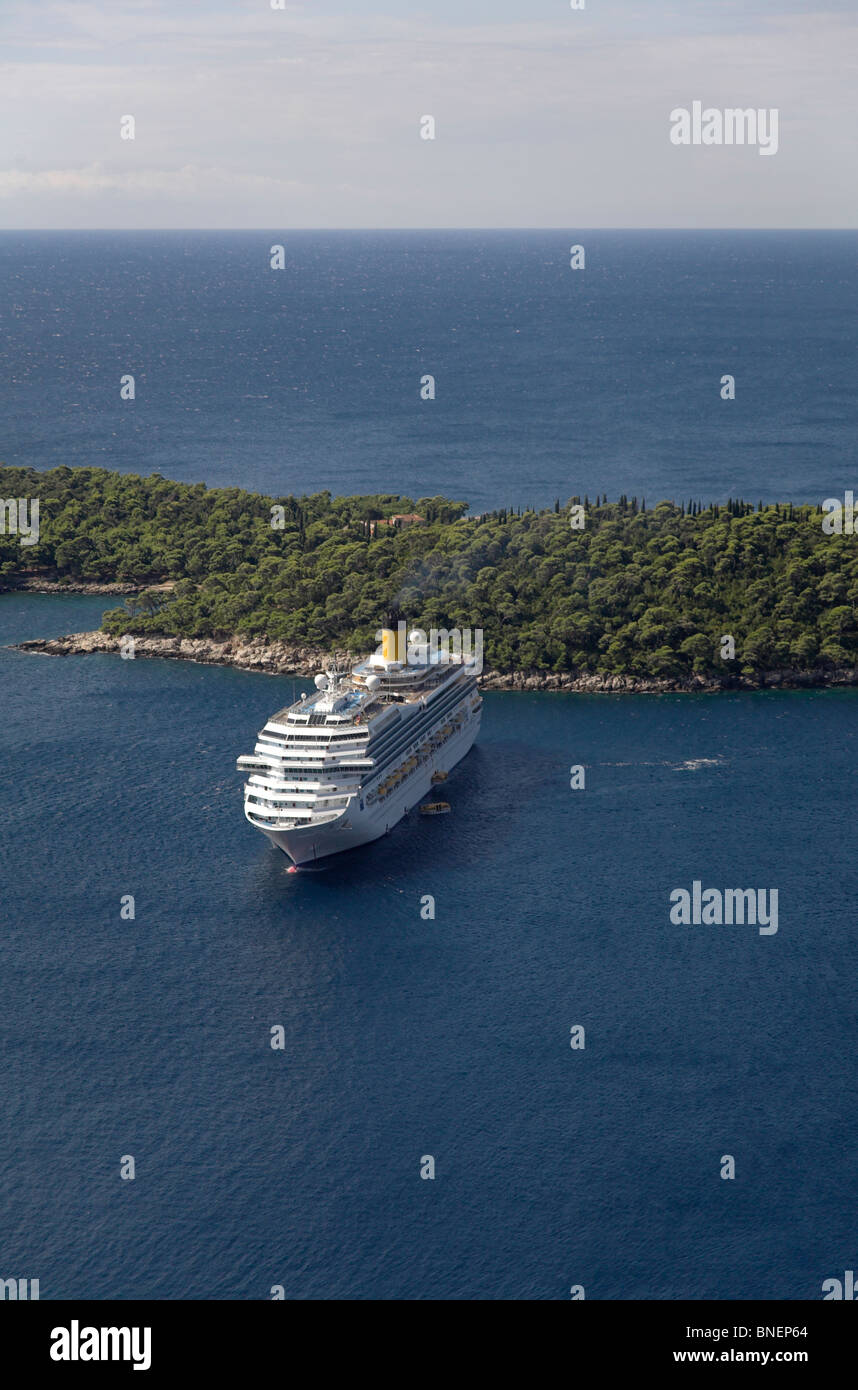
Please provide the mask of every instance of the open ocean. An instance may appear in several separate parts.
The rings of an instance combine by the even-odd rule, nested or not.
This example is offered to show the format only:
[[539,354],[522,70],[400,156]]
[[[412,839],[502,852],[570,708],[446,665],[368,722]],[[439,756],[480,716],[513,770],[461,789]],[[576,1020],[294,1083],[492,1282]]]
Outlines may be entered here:
[[[2,1277],[39,1278],[42,1298],[266,1299],[281,1284],[287,1298],[564,1299],[580,1284],[589,1299],[820,1299],[822,1282],[856,1266],[858,1214],[854,1097],[856,935],[851,860],[855,836],[858,690],[643,697],[486,693],[482,737],[449,781],[450,817],[403,821],[390,836],[315,873],[299,874],[244,821],[235,759],[293,688],[289,680],[180,662],[31,656],[6,644],[96,627],[109,598],[0,594],[0,982]],[[41,467],[88,463],[257,490],[447,492],[480,507],[591,494],[820,499],[854,484],[856,234],[54,234],[0,235],[4,313],[0,353],[1,459]],[[706,886],[778,888],[779,930],[671,925],[668,894],[697,878]],[[569,243],[588,245],[588,271],[568,270]],[[286,243],[288,271],[267,270],[268,246]],[[119,375],[137,373],[137,401],[119,402]],[[719,400],[720,375],[736,371],[737,401]],[[422,372],[437,375],[437,400],[419,401]],[[587,790],[570,790],[570,765],[587,766]],[[436,920],[420,918],[422,895],[436,896]],[[735,1157],[736,1181],[720,1179],[722,1155]],[[136,1159],[135,1181],[119,1179],[123,1155]],[[570,1049],[572,1026],[586,1027],[586,1049]],[[420,1180],[421,1157],[433,1155],[436,1180]],[[137,902],[133,922],[119,916],[125,894]],[[273,1026],[285,1029],[285,1050],[269,1047]]]
[[[473,511],[514,504],[548,505],[578,493],[680,498],[819,501],[854,485],[858,403],[858,232],[268,232],[0,233],[0,461],[37,467],[87,464],[275,494],[399,492],[416,498],[440,493],[470,501]],[[586,270],[570,269],[571,244],[586,246]],[[135,375],[136,400],[120,400],[120,377]],[[285,246],[285,270],[270,270],[270,247]],[[736,378],[736,400],[721,400],[721,377]],[[436,399],[420,400],[423,375],[436,378]]]

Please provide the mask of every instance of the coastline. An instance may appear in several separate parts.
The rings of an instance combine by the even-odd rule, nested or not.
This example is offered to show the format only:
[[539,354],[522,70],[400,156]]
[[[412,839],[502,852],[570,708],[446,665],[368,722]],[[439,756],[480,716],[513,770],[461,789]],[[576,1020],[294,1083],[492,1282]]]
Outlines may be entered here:
[[[858,686],[858,668],[846,667],[805,672],[789,669],[762,672],[758,677],[736,676],[646,677],[589,674],[579,675],[532,672],[501,672],[485,669],[479,679],[482,690],[552,691],[576,693],[718,693],[724,691],[774,689],[801,689]],[[152,635],[135,637],[135,657],[185,660],[271,674],[311,678],[321,669],[330,654],[322,649],[254,638],[231,637],[221,640]],[[120,653],[122,639],[100,631],[16,643],[16,649],[32,653],[59,656]]]
[[[108,582],[73,581],[67,582],[53,581],[37,578],[20,580],[0,586],[0,593],[22,592],[53,595],[64,594],[115,596],[119,597],[137,595],[143,591],[139,584],[116,581]],[[150,586],[150,588],[166,588],[166,585]]]

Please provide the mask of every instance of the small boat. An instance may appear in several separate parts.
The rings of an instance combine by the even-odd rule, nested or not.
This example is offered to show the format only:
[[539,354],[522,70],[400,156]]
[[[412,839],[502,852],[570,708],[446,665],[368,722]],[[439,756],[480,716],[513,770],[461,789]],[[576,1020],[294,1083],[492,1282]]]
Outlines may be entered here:
[[432,784],[438,784],[444,782],[448,776],[448,772],[439,770],[432,774],[431,780]]
[[450,804],[446,802],[440,801],[439,802],[425,803],[420,806],[420,811],[421,815],[439,815],[449,813],[451,809]]

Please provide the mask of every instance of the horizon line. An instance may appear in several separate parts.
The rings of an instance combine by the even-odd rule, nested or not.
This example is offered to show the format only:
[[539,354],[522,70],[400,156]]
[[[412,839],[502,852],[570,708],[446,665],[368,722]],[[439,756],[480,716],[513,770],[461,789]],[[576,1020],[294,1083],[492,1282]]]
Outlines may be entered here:
[[572,232],[652,232],[686,234],[731,233],[757,234],[762,233],[858,233],[858,226],[812,227],[758,227],[720,226],[699,227],[645,226],[594,226],[569,224],[531,226],[389,227],[300,226],[276,229],[270,226],[242,227],[207,227],[193,226],[171,227],[28,227],[24,228],[0,227],[0,235],[27,234],[33,233],[80,234],[100,233],[113,234],[181,233],[186,232],[215,234],[256,233],[269,233],[276,230],[289,233],[345,233],[354,234],[443,233]]

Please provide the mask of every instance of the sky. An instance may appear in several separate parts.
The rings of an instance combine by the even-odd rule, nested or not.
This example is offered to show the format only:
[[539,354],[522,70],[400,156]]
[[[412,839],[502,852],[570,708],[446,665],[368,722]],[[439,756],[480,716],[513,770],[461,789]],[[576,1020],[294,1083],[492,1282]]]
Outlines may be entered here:
[[[590,227],[857,227],[858,214],[858,0],[586,0],[583,11],[564,0],[284,0],[177,0],[0,0],[0,229]],[[678,146],[670,142],[670,112],[699,100],[706,107],[778,108],[778,153],[766,158],[751,146]],[[120,138],[120,122],[134,116],[134,140]],[[421,118],[435,121],[435,140],[421,139]]]

